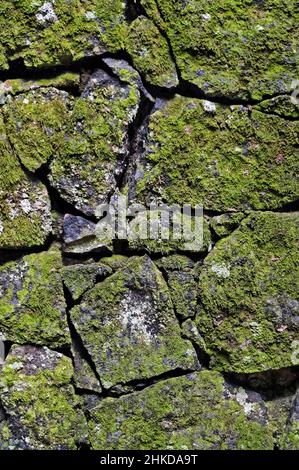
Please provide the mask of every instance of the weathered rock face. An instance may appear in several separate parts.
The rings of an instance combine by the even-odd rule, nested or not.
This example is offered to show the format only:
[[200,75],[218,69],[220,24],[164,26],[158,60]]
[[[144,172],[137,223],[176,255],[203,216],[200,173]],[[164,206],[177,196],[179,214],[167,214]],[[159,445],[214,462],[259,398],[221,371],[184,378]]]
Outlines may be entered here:
[[296,0],[137,0],[3,0],[0,4],[0,312],[0,449],[70,450],[95,449],[114,450],[299,449],[298,407],[299,355],[298,244],[299,235],[298,134],[299,103],[297,17]]
[[96,56],[108,51],[115,52],[123,47],[126,28],[125,23],[125,4],[120,0],[90,0],[86,1],[78,0],[67,2],[63,0],[37,1],[26,0],[17,2],[5,1],[1,2],[0,16],[1,20],[1,29],[4,34],[1,40],[0,57],[0,69],[7,69],[10,61],[22,58],[27,67],[46,66],[69,63],[85,57]]
[[196,356],[191,343],[181,338],[180,327],[175,315],[167,286],[161,275],[148,256],[131,260],[123,269],[92,289],[84,296],[80,306],[76,306],[71,312],[71,317],[75,327],[94,362],[103,384],[107,388],[135,380],[141,381],[152,376],[159,375],[173,369],[190,370],[199,368]]
[[279,208],[295,200],[298,195],[298,184],[296,175],[298,171],[298,122],[288,121],[277,116],[265,114],[245,106],[223,106],[207,101],[177,96],[171,100],[158,102],[150,118],[144,153],[135,164],[134,193],[136,201],[144,203],[160,200],[172,204],[189,203],[193,205],[202,204],[207,209],[220,212],[236,210],[267,209]]
[[71,381],[73,371],[71,360],[63,355],[45,348],[37,348],[30,346],[14,346],[11,351],[1,371],[0,384],[1,401],[7,414],[8,419],[0,431],[0,449],[15,449],[60,450],[75,449],[87,438],[87,429],[84,416],[79,407],[79,401],[75,394]]
[[71,203],[87,215],[96,215],[98,206],[107,202],[117,187],[117,180],[124,170],[125,160],[129,152],[129,144],[128,135],[129,125],[133,120],[137,112],[140,94],[136,85],[132,86],[123,84],[100,69],[93,74],[80,98],[76,100],[68,122],[63,146],[51,165],[51,182],[65,200]]
[[56,248],[47,252],[25,256],[21,260],[7,263],[0,267],[0,330],[6,339],[18,343],[25,343],[57,347],[69,344],[70,340],[66,318],[66,307],[63,292],[61,273],[62,266],[60,253]]
[[277,369],[293,365],[292,355],[297,343],[299,328],[298,265],[296,260],[298,245],[298,235],[299,219],[298,214],[282,214],[257,212],[246,218],[232,235],[220,241],[204,262],[199,281],[200,293],[200,303],[197,316],[198,328],[205,340],[207,350],[211,355],[213,366],[219,370],[251,373],[271,369]]
[[140,392],[116,399],[110,398],[104,400],[91,411],[90,431],[93,448],[98,449],[119,449],[123,450],[136,449],[196,449],[200,450],[249,449],[270,449],[273,445],[273,438],[270,430],[267,426],[267,410],[260,397],[257,393],[248,393],[243,389],[230,389],[219,374],[215,372],[204,371],[182,377],[163,381]]
[[296,31],[296,0],[245,1],[241,3],[236,0],[220,0],[212,2],[208,0],[191,0],[187,2],[178,2],[174,0],[141,0],[148,13],[167,35],[183,79],[195,84],[208,95],[217,96],[253,98],[259,99],[266,95],[289,92],[296,73],[298,62]]

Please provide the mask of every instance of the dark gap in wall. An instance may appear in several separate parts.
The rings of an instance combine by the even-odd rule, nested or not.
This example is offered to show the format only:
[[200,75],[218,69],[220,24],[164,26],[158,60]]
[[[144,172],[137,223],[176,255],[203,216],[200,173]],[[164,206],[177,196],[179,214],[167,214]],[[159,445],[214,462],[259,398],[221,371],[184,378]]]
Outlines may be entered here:
[[0,249],[0,265],[12,261],[16,261],[20,259],[24,256],[36,253],[40,253],[49,250],[52,244],[55,240],[55,238],[53,234],[47,238],[47,239],[43,245],[35,246],[29,248],[9,249]]
[[[134,380],[124,383],[120,383],[113,387],[109,389],[104,391],[103,396],[117,398],[121,396],[128,395],[137,391],[143,390],[159,382],[171,379],[180,377],[187,376],[198,371],[191,369],[185,370],[178,368],[177,369],[171,370],[160,375],[145,379],[138,379]],[[123,389],[127,387],[127,390]]]
[[274,370],[270,370],[254,373],[223,373],[226,380],[233,385],[238,385],[243,387],[260,393],[264,400],[268,401],[276,398],[294,395],[299,384],[299,366],[293,366]]

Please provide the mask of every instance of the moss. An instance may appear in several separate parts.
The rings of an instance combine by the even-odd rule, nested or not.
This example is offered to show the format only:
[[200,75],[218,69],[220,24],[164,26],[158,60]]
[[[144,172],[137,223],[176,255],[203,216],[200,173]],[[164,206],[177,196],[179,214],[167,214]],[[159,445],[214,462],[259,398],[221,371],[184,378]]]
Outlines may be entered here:
[[235,210],[274,209],[296,200],[298,196],[297,170],[298,166],[298,122],[287,121],[277,116],[269,115],[241,106],[228,107],[200,100],[177,96],[173,99],[158,104],[150,119],[148,136],[145,143],[146,150],[137,163],[135,195],[137,201],[147,204],[152,200],[162,200],[168,204],[201,204],[207,209],[222,212]]
[[2,1],[0,8],[0,27],[3,32],[0,44],[0,69],[7,69],[9,61],[22,58],[28,67],[52,66],[58,64],[67,64],[87,56],[98,55],[108,51],[115,52],[123,49],[127,28],[124,15],[126,5],[120,0],[106,0],[100,2],[96,0],[74,0],[70,3],[63,0],[57,0],[53,2],[48,2],[48,11],[45,7],[46,2],[39,0],[33,2],[29,0],[19,0],[15,2]]
[[57,347],[67,345],[70,341],[67,324],[61,274],[62,265],[60,252],[54,247],[47,252],[25,256],[18,261],[5,264],[0,268],[1,288],[0,311],[0,323],[1,331],[8,340],[22,344],[26,343],[46,345]]
[[282,96],[278,96],[274,98],[262,101],[260,104],[255,107],[258,110],[265,113],[277,115],[282,117],[294,119],[299,118],[299,108],[298,104],[292,103],[289,95]]
[[120,269],[125,267],[125,266],[129,260],[130,259],[126,256],[122,255],[114,255],[110,257],[105,257],[101,258],[101,263],[102,263],[106,265],[114,271],[116,271]]
[[135,380],[143,380],[176,368],[187,369],[195,369],[198,365],[196,356],[191,344],[181,338],[179,324],[176,320],[167,286],[160,273],[148,257],[132,258],[124,268],[97,285],[84,296],[80,306],[74,307],[71,311],[71,318],[100,375],[103,386],[107,388]]
[[0,92],[6,95],[16,95],[22,93],[28,92],[36,89],[45,88],[50,88],[52,87],[60,89],[61,88],[72,88],[79,87],[80,83],[80,75],[75,72],[65,72],[58,75],[47,78],[35,79],[11,79],[7,80],[0,85]]
[[222,214],[218,216],[215,216],[210,219],[210,225],[213,231],[216,233],[217,237],[222,238],[227,236],[237,228],[241,222],[245,218],[245,214],[236,212],[238,213],[230,213]]
[[46,189],[43,184],[28,177],[23,171],[10,145],[4,124],[3,115],[0,115],[0,249],[15,249],[35,247],[44,244],[52,229],[52,225],[50,207],[50,200]]
[[142,2],[148,13],[164,30],[168,37],[183,79],[193,83],[209,95],[249,97],[260,99],[265,95],[290,92],[292,80],[297,76],[298,58],[298,42],[296,34],[296,26],[298,19],[295,0],[271,0],[264,2],[229,0],[218,0],[217,2],[192,0],[182,3],[175,0],[143,0]]
[[178,85],[178,79],[174,62],[171,57],[167,42],[153,22],[145,17],[140,16],[136,20],[132,22],[129,28],[127,44],[126,48],[132,58],[134,66],[145,78],[151,85],[170,88]]
[[92,263],[90,264],[80,264],[65,266],[62,273],[63,280],[66,286],[69,290],[74,300],[78,300],[83,294],[83,293],[92,288],[96,284],[97,280],[107,276],[112,273],[112,269],[105,265],[100,263]]
[[123,85],[116,79],[111,77],[102,71],[97,71],[92,77],[89,85],[81,97],[75,100],[74,106],[66,127],[66,136],[58,154],[51,165],[51,181],[65,200],[73,204],[88,215],[95,214],[98,206],[103,203],[107,202],[107,198],[116,190],[116,176],[121,173],[123,162],[128,153],[128,127],[137,112],[140,95],[136,86]]
[[64,128],[65,124],[68,120],[68,109],[71,105],[71,101],[67,93],[50,88],[19,95],[12,100],[4,108],[4,114],[6,122],[6,126],[11,144],[17,156],[28,170],[35,171],[48,161],[52,156],[57,154],[64,141]]
[[292,343],[298,336],[298,322],[299,300],[297,294],[298,277],[297,252],[299,219],[297,214],[267,213],[252,213],[252,214],[242,221],[241,226],[228,237],[219,241],[214,249],[205,260],[199,279],[200,293],[200,303],[197,320],[199,331],[207,344],[207,351],[211,356],[211,366],[218,370],[251,373],[292,366]]
[[[38,349],[30,346],[20,347],[14,346],[11,351],[2,370],[0,380],[1,400],[8,414],[8,427],[1,432],[7,442],[6,446],[10,449],[21,448],[38,450],[71,449],[75,450],[78,442],[83,441],[86,434],[86,425],[83,414],[78,408],[79,402],[70,383],[73,373],[71,360],[46,348]],[[10,427],[15,433],[10,434]],[[19,437],[14,438],[12,434]]]
[[[140,392],[121,397],[117,399],[108,398],[104,400],[95,408],[91,410],[90,431],[90,439],[93,449],[111,450],[152,449],[184,450],[267,449],[271,449],[273,445],[271,432],[262,421],[260,417],[248,416],[233,394],[228,394],[222,377],[216,372],[204,371],[199,373],[160,382]],[[250,403],[252,407],[261,413],[261,406],[257,403]]]

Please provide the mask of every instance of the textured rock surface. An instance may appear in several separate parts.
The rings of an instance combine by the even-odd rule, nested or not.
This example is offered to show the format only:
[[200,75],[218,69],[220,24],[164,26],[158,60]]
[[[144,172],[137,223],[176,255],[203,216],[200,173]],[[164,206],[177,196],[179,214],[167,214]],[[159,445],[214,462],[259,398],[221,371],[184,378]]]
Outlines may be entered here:
[[189,370],[198,368],[196,356],[191,344],[181,338],[179,324],[176,319],[167,286],[161,275],[149,257],[134,258],[126,267],[92,289],[84,296],[80,306],[75,307],[71,312],[71,317],[76,329],[95,364],[103,384],[107,388],[134,380],[141,381],[152,376],[159,375],[173,369]]
[[299,327],[298,270],[297,256],[299,228],[299,214],[279,214],[258,212],[247,217],[233,234],[217,243],[216,247],[206,258],[199,280],[200,292],[200,304],[197,317],[198,328],[204,338],[214,366],[219,370],[254,373],[258,371],[283,368],[292,365],[293,342],[298,338]]
[[299,449],[298,409],[299,357],[298,241],[299,235],[298,132],[299,104],[297,10],[296,0],[17,0],[0,2],[0,310],[0,449],[71,450],[117,450],[140,449],[166,450],[237,449]]
[[79,399],[75,396],[71,380],[73,373],[71,360],[60,354],[45,348],[35,348],[31,346],[14,346],[11,351],[1,371],[0,384],[1,401],[7,414],[8,420],[1,430],[0,449],[24,449],[51,450],[76,449],[80,442],[85,442],[87,435],[87,430],[84,416],[79,407]]
[[192,0],[185,2],[179,2],[175,0],[141,0],[148,13],[164,31],[168,37],[179,68],[184,79],[196,85],[207,94],[230,97],[259,98],[268,95],[290,91],[292,81],[296,75],[296,69],[298,62],[296,31],[296,19],[298,14],[295,0],[246,1],[242,2],[235,0]]
[[230,390],[217,372],[204,371],[199,373],[164,381],[138,393],[116,399],[109,398],[104,400],[91,411],[90,431],[93,449],[195,449],[202,450],[213,449],[270,449],[273,445],[273,440],[270,428],[267,429],[267,414],[265,406],[258,394],[253,393],[248,395],[244,389],[239,389]]
[[21,260],[7,263],[0,267],[0,330],[8,340],[19,343],[27,343],[57,347],[65,345],[70,342],[66,317],[66,307],[63,292],[61,273],[62,266],[60,253],[56,248],[47,252],[25,256]]
[[139,159],[135,165],[135,188],[134,195],[138,202],[147,203],[158,200],[172,204],[203,204],[206,209],[222,212],[235,210],[279,208],[297,199],[298,195],[298,149],[296,144],[298,137],[298,122],[287,121],[273,115],[268,115],[244,106],[223,106],[207,101],[177,96],[171,100],[158,102],[150,119],[144,154]]

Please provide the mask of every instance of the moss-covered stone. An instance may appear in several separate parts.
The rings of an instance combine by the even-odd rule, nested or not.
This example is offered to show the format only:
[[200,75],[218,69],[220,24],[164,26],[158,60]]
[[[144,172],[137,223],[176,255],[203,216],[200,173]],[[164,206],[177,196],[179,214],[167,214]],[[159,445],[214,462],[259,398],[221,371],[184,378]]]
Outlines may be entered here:
[[57,154],[64,141],[64,129],[65,125],[68,120],[68,116],[72,101],[67,93],[53,88],[49,88],[28,92],[17,96],[5,105],[4,110],[4,114],[6,122],[6,127],[10,142],[16,154],[25,167],[31,171],[35,171]]
[[100,263],[91,263],[87,264],[77,264],[66,266],[63,269],[62,275],[64,283],[70,292],[74,301],[78,300],[86,291],[90,289],[95,285],[97,281],[107,276],[112,273],[112,269],[104,264]]
[[255,106],[255,109],[270,114],[276,115],[290,119],[299,119],[299,104],[298,100],[297,103],[293,102],[289,95],[284,95],[282,96],[278,96],[274,98],[262,101],[261,103]]
[[25,256],[17,261],[7,263],[0,267],[0,277],[1,281],[0,296],[0,330],[8,340],[22,344],[26,343],[56,347],[63,346],[70,343],[66,315],[61,274],[62,264],[59,249],[53,248],[46,252]]
[[222,238],[227,236],[237,228],[245,217],[245,214],[237,212],[238,213],[227,213],[212,217],[210,220],[210,225],[212,229],[219,238]]
[[201,204],[206,209],[222,212],[235,210],[258,209],[272,209],[280,207],[297,199],[299,190],[297,177],[298,167],[298,123],[242,106],[227,107],[206,101],[183,97],[177,95],[174,99],[158,102],[150,118],[147,138],[144,143],[145,151],[134,164],[134,181],[132,195],[139,202],[147,204],[151,201],[161,200],[170,204]]
[[99,380],[90,362],[86,356],[86,353],[82,349],[81,345],[77,341],[73,339],[72,344],[72,352],[74,367],[74,380],[76,387],[84,391],[100,393],[102,392],[102,388]]
[[162,276],[151,260],[146,256],[139,258],[134,258],[121,270],[117,272],[85,294],[80,305],[75,307],[71,310],[72,321],[95,365],[104,387],[109,388],[115,385],[156,376],[176,368],[188,370],[198,368],[197,358],[191,344],[181,338],[179,324],[175,316],[167,286]]
[[109,251],[113,249],[113,245],[111,236],[107,236],[98,230],[98,225],[89,220],[79,216],[74,216],[67,213],[64,217],[63,226],[63,236],[64,244],[63,248],[65,252],[79,254],[93,252]]
[[8,421],[1,431],[0,442],[0,449],[57,450],[76,450],[79,443],[86,441],[87,428],[85,418],[79,407],[79,402],[74,392],[71,382],[73,371],[71,360],[60,354],[45,348],[37,348],[30,346],[13,346],[11,351],[0,373],[0,387],[1,399],[7,415]]
[[280,448],[284,450],[299,450],[299,393],[298,391],[294,398],[289,417],[288,416],[287,426],[281,438],[280,443]]
[[9,79],[1,83],[0,84],[0,104],[4,104],[8,100],[10,95],[16,95],[22,93],[28,92],[34,90],[44,88],[50,88],[52,87],[60,89],[69,89],[79,88],[80,82],[80,74],[75,72],[64,72],[57,75],[36,79]]
[[8,69],[10,60],[23,59],[26,66],[30,67],[51,66],[59,64],[66,64],[90,56],[95,56],[107,52],[115,52],[123,49],[127,27],[125,20],[125,3],[121,0],[73,0],[69,2],[62,0],[18,0],[13,2],[4,0],[0,6],[0,24],[2,35],[0,42],[0,69]]
[[295,0],[242,1],[232,0],[190,0],[186,2],[179,2],[175,0],[141,0],[149,15],[163,28],[169,39],[178,66],[184,79],[196,85],[208,95],[212,95],[261,99],[265,95],[290,92],[292,80],[297,76],[298,58],[298,39],[296,33],[298,18]]
[[45,186],[38,181],[28,177],[23,171],[17,159],[10,146],[3,119],[3,115],[0,115],[0,249],[15,249],[28,248],[43,245],[51,232],[52,228],[50,205],[50,200]]
[[299,214],[257,212],[252,214],[242,221],[241,226],[227,238],[220,240],[205,260],[200,276],[200,305],[197,318],[198,328],[206,343],[208,352],[211,356],[211,366],[219,370],[251,373],[295,365],[292,359],[299,329],[298,268],[297,258],[299,227]]
[[93,449],[110,450],[129,450],[144,449],[157,450],[161,449],[178,450],[184,450],[265,449],[273,449],[273,440],[271,430],[267,425],[266,409],[259,395],[227,386],[218,372],[203,371],[190,375],[160,382],[140,392],[114,399],[110,398],[105,399],[96,407],[90,411],[91,419],[89,423],[90,431],[90,439]]
[[72,113],[67,124],[64,142],[57,156],[52,162],[50,179],[52,184],[59,192],[63,198],[88,215],[95,215],[99,205],[106,202],[116,189],[117,181],[125,167],[125,160],[129,152],[129,146],[128,129],[137,112],[140,96],[137,86],[124,84],[101,70],[97,70],[92,76],[80,98],[75,101]]
[[132,22],[129,28],[128,37],[126,48],[132,58],[135,68],[145,77],[146,81],[153,85],[169,88],[178,86],[178,78],[175,66],[170,54],[169,47],[167,42],[153,22],[145,17],[141,16]]

